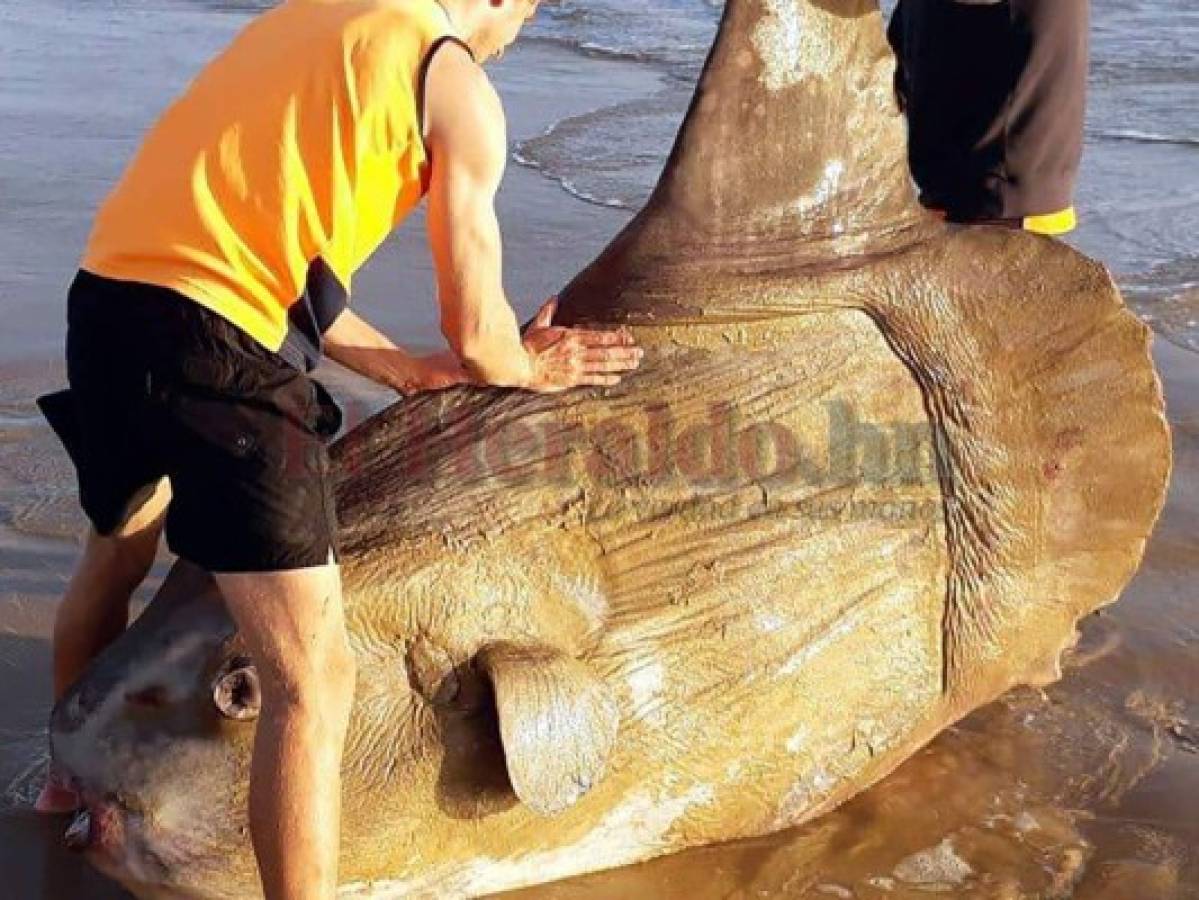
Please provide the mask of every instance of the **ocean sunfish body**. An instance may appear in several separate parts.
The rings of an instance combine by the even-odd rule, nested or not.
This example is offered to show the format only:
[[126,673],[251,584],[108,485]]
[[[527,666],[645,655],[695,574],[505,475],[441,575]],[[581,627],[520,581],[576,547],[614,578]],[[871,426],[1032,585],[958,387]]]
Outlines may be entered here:
[[[344,764],[343,896],[465,898],[640,861],[684,848],[771,832],[817,817],[883,777],[948,725],[1017,684],[1050,682],[1081,618],[1115,599],[1135,570],[1163,500],[1171,449],[1146,329],[1126,310],[1106,270],[1061,244],[1012,230],[945,227],[915,203],[880,12],[873,0],[728,0],[720,33],[663,176],[648,205],[561,297],[560,322],[629,325],[648,352],[642,370],[619,387],[551,397],[472,388],[400,402],[354,431],[335,448],[347,613],[361,675]],[[73,831],[97,864],[144,898],[244,898],[259,895],[245,812],[257,697],[255,672],[207,574],[179,563],[146,612],[56,708],[51,730],[56,758],[83,785],[90,808]]]

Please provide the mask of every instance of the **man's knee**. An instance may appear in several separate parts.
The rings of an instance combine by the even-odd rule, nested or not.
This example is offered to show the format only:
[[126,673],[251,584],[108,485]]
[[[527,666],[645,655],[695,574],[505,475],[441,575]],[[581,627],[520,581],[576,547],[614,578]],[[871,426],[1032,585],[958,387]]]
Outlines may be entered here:
[[357,679],[357,665],[343,628],[333,628],[306,641],[301,645],[282,649],[274,663],[261,672],[268,701],[272,694],[278,704],[302,707],[333,704],[347,705],[352,699]]
[[93,593],[100,592],[131,593],[144,580],[152,566],[157,553],[157,535],[152,539],[146,533],[135,537],[105,536],[91,530],[87,536],[82,567]]
[[144,534],[134,537],[107,535],[101,535],[93,530],[89,535],[87,551],[93,558],[100,560],[111,567],[129,570],[148,569],[157,554],[157,541],[148,539]]
[[347,716],[352,705],[356,685],[357,669],[354,656],[347,647],[343,649],[328,648],[321,654],[304,654],[263,675],[264,708],[283,715],[308,714],[324,719],[330,718],[339,719]]
[[118,527],[110,534],[101,534],[93,528],[89,531],[85,551],[91,578],[109,575],[121,581],[132,581],[135,588],[149,571],[157,554],[158,544],[171,494],[169,480],[162,479],[155,483],[148,485],[132,499]]
[[297,572],[269,574],[217,575],[217,581],[259,670],[265,705],[278,711],[289,709],[326,714],[332,709],[347,709],[352,700],[356,681],[356,664],[345,627],[338,572],[335,568]]
[[321,676],[325,691],[332,700],[347,708],[353,699],[357,681],[357,661],[344,635],[336,643],[336,647],[328,654]]

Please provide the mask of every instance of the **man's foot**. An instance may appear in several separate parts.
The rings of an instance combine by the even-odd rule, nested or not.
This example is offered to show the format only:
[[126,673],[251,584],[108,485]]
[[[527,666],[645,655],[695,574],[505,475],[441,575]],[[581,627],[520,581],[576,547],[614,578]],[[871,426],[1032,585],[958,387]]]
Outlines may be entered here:
[[72,813],[79,809],[81,802],[79,794],[55,771],[51,770],[45,784],[34,805],[36,812],[50,815]]

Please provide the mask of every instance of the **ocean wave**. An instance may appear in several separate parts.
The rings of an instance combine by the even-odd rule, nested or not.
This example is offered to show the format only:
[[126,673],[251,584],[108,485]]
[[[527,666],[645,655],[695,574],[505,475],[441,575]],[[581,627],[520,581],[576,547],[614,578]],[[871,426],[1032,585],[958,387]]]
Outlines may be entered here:
[[1094,130],[1087,132],[1093,139],[1112,141],[1121,141],[1148,144],[1163,144],[1181,146],[1199,147],[1199,137],[1192,137],[1162,134],[1134,129],[1119,129],[1115,130]]
[[619,46],[610,46],[565,35],[549,34],[533,34],[522,38],[520,43],[548,46],[567,50],[588,58],[637,63],[649,65],[660,68],[669,68],[668,61],[650,52]]
[[630,201],[620,198],[599,196],[586,190],[564,175],[547,169],[544,163],[526,149],[529,141],[518,143],[512,154],[513,161],[526,168],[536,171],[560,186],[567,194],[587,204],[611,209],[634,210],[635,206]]
[[[1102,86],[1131,86],[1148,87],[1164,85],[1199,85],[1199,68],[1193,60],[1187,61],[1170,62],[1168,57],[1152,56],[1142,59],[1095,59],[1092,63],[1090,72],[1092,83]],[[1102,48],[1096,47],[1094,53],[1102,52]]]
[[714,34],[723,0],[561,0],[556,5],[545,7],[528,31],[529,38],[553,40],[582,54],[641,62],[676,71],[697,71]]
[[685,110],[690,94],[689,86],[673,84],[645,98],[612,105],[560,120],[538,135],[517,143],[514,156],[517,163],[540,173],[558,184],[573,196],[590,204],[634,211],[645,202],[657,181]]

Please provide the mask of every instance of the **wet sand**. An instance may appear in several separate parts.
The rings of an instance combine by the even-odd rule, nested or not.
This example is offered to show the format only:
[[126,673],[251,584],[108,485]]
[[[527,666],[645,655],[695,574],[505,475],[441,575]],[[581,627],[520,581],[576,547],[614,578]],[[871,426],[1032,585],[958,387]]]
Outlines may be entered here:
[[[918,898],[933,894],[965,898],[1065,897],[1146,900],[1199,898],[1199,613],[1194,586],[1199,562],[1199,356],[1159,340],[1156,354],[1166,382],[1178,460],[1168,505],[1142,571],[1117,605],[1087,621],[1061,683],[1044,692],[1017,691],[947,732],[870,792],[805,828],[753,841],[703,849],[619,871],[511,894],[528,900],[658,898]],[[87,133],[37,171],[7,177],[0,250],[6,264],[19,259],[0,283],[0,306],[7,323],[0,335],[0,872],[0,897],[49,900],[107,900],[127,896],[62,849],[64,819],[40,819],[27,809],[44,763],[44,722],[49,703],[49,632],[54,608],[72,567],[80,526],[69,464],[31,405],[33,396],[60,384],[61,288],[69,278],[91,207],[152,108],[148,98],[133,116]],[[509,285],[523,314],[589,260],[628,214],[576,203],[535,172],[514,166],[500,202],[509,249]],[[533,44],[516,51],[500,72],[516,141],[531,137],[566,116],[654,91],[657,75]],[[420,345],[437,337],[432,284],[420,223],[413,223],[374,261],[356,285],[358,306],[399,338]],[[331,369],[324,374],[359,417],[385,400],[383,394]],[[197,33],[216,41],[225,26],[201,19]],[[169,562],[165,554],[140,599],[144,600]],[[61,55],[92,52],[91,47],[63,46]],[[143,65],[162,72],[164,61],[149,59]]]

